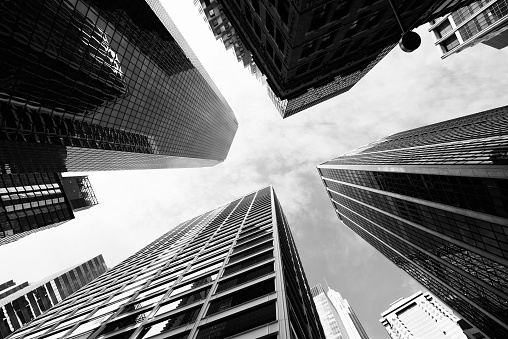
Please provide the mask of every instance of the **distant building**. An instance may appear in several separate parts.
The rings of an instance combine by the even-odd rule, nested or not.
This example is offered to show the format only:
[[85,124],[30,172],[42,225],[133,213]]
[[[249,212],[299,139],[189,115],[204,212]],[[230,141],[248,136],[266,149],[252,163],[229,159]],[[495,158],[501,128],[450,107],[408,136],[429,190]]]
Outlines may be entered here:
[[[402,32],[388,1],[376,0],[349,1],[337,0],[328,1],[250,0],[194,0],[194,4],[200,4],[200,9],[216,38],[221,38],[227,49],[233,46],[237,59],[245,65],[254,65],[254,73],[259,77],[266,78],[268,93],[281,115],[285,118],[349,90],[383,58],[399,42]],[[450,0],[433,1],[411,0],[409,1],[393,1],[401,18],[406,30],[411,30],[425,23],[438,18],[471,2],[472,1]]]
[[324,335],[290,228],[279,202],[272,187],[265,187],[180,224],[110,270],[43,316],[12,335],[11,339],[61,338],[137,338],[205,339],[246,338],[280,339],[305,338],[323,339]]
[[[407,298],[402,298],[390,304],[390,308],[381,314],[380,322],[385,328],[392,339],[411,339],[415,338],[422,339],[480,339],[489,338],[477,329],[471,331],[473,328],[463,320],[455,315],[451,310],[429,293],[418,292]],[[463,327],[468,331],[469,335],[466,335],[463,331]]]
[[65,0],[34,0],[27,2],[7,2],[2,4],[0,32],[0,116],[0,173],[52,173],[213,166],[225,160],[239,124],[230,107],[161,5],[157,0],[113,0],[109,1]]
[[326,339],[368,339],[368,336],[353,310],[345,299],[337,292],[328,287],[328,291],[326,293],[320,283],[311,289],[312,296],[322,325],[325,333]]
[[402,132],[385,137],[318,165],[319,173],[336,213],[342,222],[450,307],[460,316],[492,338],[508,339],[508,105],[494,109]]
[[[64,299],[108,270],[102,255],[100,255],[90,260],[52,275],[42,280],[32,284],[24,283],[18,286],[11,281],[5,284],[0,285],[0,339],[5,338],[15,331],[50,309]],[[2,290],[2,285],[7,286]]]
[[57,226],[74,218],[74,212],[86,209],[99,203],[87,176],[62,177],[57,173],[30,173],[28,174],[0,174],[0,245],[15,241],[29,234]]
[[431,26],[429,29],[434,35],[436,40],[435,44],[440,47],[443,59],[455,53],[457,53],[480,42],[486,45],[499,49],[508,46],[508,0],[484,0],[475,2],[456,11],[444,17],[431,21]]

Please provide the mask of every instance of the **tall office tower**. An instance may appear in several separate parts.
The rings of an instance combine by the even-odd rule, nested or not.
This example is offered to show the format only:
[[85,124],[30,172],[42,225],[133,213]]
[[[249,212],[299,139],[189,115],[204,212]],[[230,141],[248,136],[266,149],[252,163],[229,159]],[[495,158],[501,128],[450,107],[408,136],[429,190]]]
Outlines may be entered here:
[[435,45],[440,47],[443,59],[468,47],[471,47],[480,42],[486,45],[499,49],[508,46],[508,0],[484,0],[475,2],[439,19],[432,21],[429,30],[433,32],[436,39]]
[[43,313],[47,311],[88,283],[107,271],[107,267],[102,256],[102,254],[87,261],[57,273],[33,284],[23,283],[20,287],[14,286],[0,294],[0,339],[5,338]]
[[473,328],[462,319],[453,314],[453,312],[429,293],[418,292],[407,298],[401,298],[391,304],[388,310],[382,313],[380,321],[392,339],[408,339],[412,338],[425,339],[479,339],[488,338],[478,330],[473,332],[469,331],[469,336],[464,333],[463,328],[473,329]]
[[319,165],[318,170],[337,214],[344,224],[350,228],[468,321],[493,338],[508,338],[508,106],[487,111],[399,133],[383,138]]
[[410,30],[470,3],[470,0],[448,0],[434,1],[428,0],[392,1],[371,0],[355,1],[334,0],[330,1],[248,0],[193,0],[199,3],[214,35],[221,38],[227,48],[233,46],[238,59],[243,61],[245,65],[253,59],[257,72],[264,74],[267,79],[269,95],[284,119],[285,118],[349,90],[383,58],[398,42],[401,36],[401,29],[390,4],[394,5],[406,30]]
[[327,293],[319,283],[310,290],[324,331],[326,339],[368,339],[368,336],[353,310],[345,299],[337,292],[328,287]]
[[117,170],[211,166],[223,161],[226,157],[238,126],[237,121],[231,109],[169,17],[157,0],[36,0],[32,1],[7,1],[0,9],[0,83],[0,173],[64,172],[77,171]]
[[86,209],[99,203],[97,199],[87,176],[62,177],[57,173],[31,173],[27,174],[0,174],[0,245],[12,242],[30,234],[54,227],[74,218],[74,212]]
[[172,338],[222,339],[234,336],[238,338],[323,338],[324,336],[299,257],[286,219],[272,188],[267,187],[182,223],[109,271],[34,323],[14,334],[11,339],[26,338]]

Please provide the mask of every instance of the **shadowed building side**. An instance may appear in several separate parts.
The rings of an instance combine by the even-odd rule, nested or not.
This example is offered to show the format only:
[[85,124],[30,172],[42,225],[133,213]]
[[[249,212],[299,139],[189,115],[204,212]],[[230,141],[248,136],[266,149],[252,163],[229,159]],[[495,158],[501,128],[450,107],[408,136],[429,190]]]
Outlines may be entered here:
[[482,112],[406,131],[383,138],[319,165],[318,170],[334,209],[343,223],[359,235],[449,306],[459,315],[491,338],[508,338],[508,106]]
[[238,60],[251,67],[252,72],[268,84],[268,94],[284,119],[285,118],[348,91],[380,61],[400,40],[402,31],[392,8],[393,3],[406,32],[468,4],[473,1],[448,0],[442,1],[419,0],[403,1],[394,0],[388,1],[374,0],[352,1],[334,0],[330,1],[248,0],[195,0],[216,38],[221,39],[227,49],[233,48]]
[[98,1],[92,0],[37,0],[5,3],[0,13],[3,24],[0,28],[0,74],[0,173],[58,172],[212,166],[223,161],[226,157],[239,124],[231,109],[157,0]]
[[74,218],[74,212],[86,209],[98,204],[97,199],[87,176],[62,177],[59,173],[31,173],[27,174],[0,174],[0,246],[17,240],[30,234],[58,226]]
[[24,283],[18,286],[11,287],[8,294],[2,294],[0,298],[0,339],[5,338],[15,331],[19,329],[25,324],[31,322],[42,314],[48,311],[53,307],[72,294],[107,271],[107,267],[102,256],[102,254],[85,262],[49,276],[42,280],[32,284]]

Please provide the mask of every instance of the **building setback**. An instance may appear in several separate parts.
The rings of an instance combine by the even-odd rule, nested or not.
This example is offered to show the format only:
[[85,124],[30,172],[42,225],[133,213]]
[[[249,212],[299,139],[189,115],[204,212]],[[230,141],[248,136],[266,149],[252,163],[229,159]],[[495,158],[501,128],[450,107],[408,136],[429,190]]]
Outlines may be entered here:
[[74,218],[74,212],[86,209],[98,204],[93,189],[87,176],[62,177],[59,173],[31,173],[27,174],[0,174],[0,246],[17,240],[30,234],[60,225]]
[[[285,118],[349,90],[383,58],[399,41],[402,33],[389,1],[376,0],[350,1],[339,0],[325,1],[306,0],[297,2],[286,0],[193,0],[199,5],[215,36],[220,37],[228,50],[232,45],[238,59],[246,65],[254,63],[256,76],[260,72],[266,76],[269,95],[280,113]],[[473,1],[450,0],[432,1],[412,0],[408,1],[392,1],[406,30],[410,30],[468,4]]]
[[440,47],[443,59],[468,47],[471,47],[480,42],[486,45],[499,49],[508,46],[508,0],[484,0],[475,2],[456,11],[442,18],[431,21],[431,25],[429,29],[433,33],[436,40],[435,44]]
[[102,256],[102,254],[87,261],[52,275],[38,282],[32,284],[24,283],[18,286],[11,284],[8,289],[1,291],[0,298],[0,339],[6,338],[14,331],[20,329],[21,327],[47,311],[88,283],[107,271],[107,267]]
[[478,330],[474,328],[462,319],[453,314],[453,312],[429,293],[418,292],[407,298],[402,298],[390,304],[390,308],[381,314],[380,322],[384,326],[391,338],[396,339],[409,339],[413,338],[424,339],[483,339],[488,338]]
[[115,267],[68,299],[34,324],[15,334],[10,338],[126,338],[147,338],[151,337],[178,338],[217,339],[243,334],[242,338],[324,338],[324,336],[299,257],[286,219],[272,188],[267,187],[184,222]]
[[326,293],[321,284],[319,284],[311,288],[311,293],[324,331],[326,339],[369,339],[367,334],[353,310],[345,299],[337,292],[328,287],[328,291]]
[[5,75],[0,78],[0,173],[58,172],[212,166],[223,161],[226,157],[239,124],[231,109],[159,2],[155,0],[114,0],[110,1],[82,0],[35,0],[5,3],[0,13],[3,24],[0,28],[0,73]]
[[335,211],[344,224],[350,228],[449,306],[459,315],[492,338],[508,338],[508,106],[506,106],[399,133],[383,138],[319,165],[318,169]]

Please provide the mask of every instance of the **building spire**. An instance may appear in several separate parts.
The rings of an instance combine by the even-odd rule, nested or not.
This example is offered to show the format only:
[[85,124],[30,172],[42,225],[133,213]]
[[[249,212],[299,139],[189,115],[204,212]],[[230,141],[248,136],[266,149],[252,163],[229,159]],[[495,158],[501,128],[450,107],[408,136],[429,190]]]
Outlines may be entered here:
[[326,278],[324,278],[324,280],[328,289],[329,292],[330,288],[327,282]]

